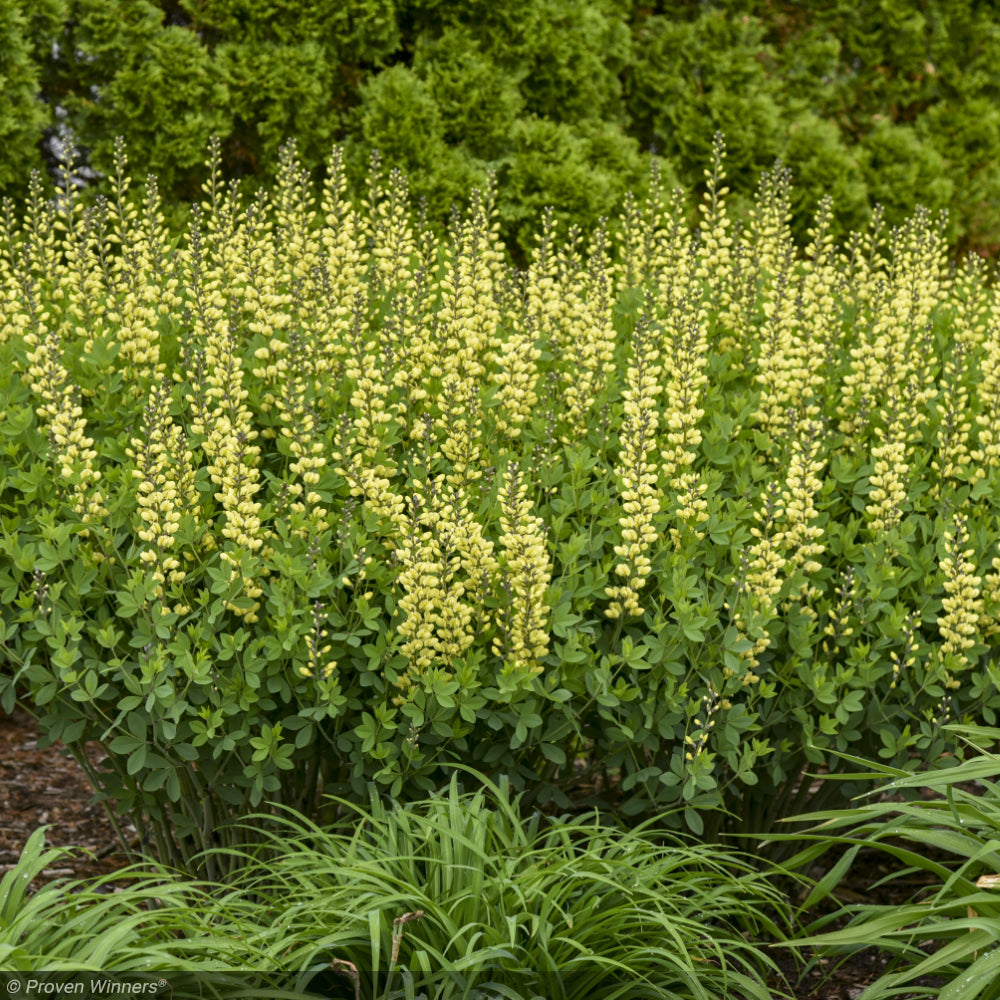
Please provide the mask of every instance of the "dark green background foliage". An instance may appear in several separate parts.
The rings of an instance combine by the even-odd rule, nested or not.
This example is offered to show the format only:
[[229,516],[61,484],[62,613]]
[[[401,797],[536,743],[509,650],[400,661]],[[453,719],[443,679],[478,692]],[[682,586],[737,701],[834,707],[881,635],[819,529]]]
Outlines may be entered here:
[[832,194],[839,228],[860,226],[875,201],[883,203],[892,224],[918,203],[952,211],[949,237],[963,249],[992,250],[1000,237],[1000,29],[991,4],[972,0],[855,0],[786,4],[752,0],[506,0],[141,0],[0,0],[0,71],[5,99],[0,114],[0,187],[13,196],[24,192],[28,168],[52,156],[42,138],[58,125],[57,105],[95,169],[109,172],[114,137],[125,135],[135,169],[156,173],[166,199],[190,199],[197,191],[209,135],[220,134],[226,168],[234,176],[269,179],[282,141],[295,136],[303,163],[319,172],[333,142],[345,144],[356,180],[377,147],[388,164],[403,167],[437,221],[491,170],[498,174],[498,206],[507,243],[524,251],[540,207],[552,204],[558,217],[587,227],[617,204],[626,189],[643,187],[650,149],[667,161],[666,181],[698,189],[714,131],[726,133],[730,181],[738,201],[752,192],[759,174],[781,156],[796,176],[795,225],[801,232],[822,192]]

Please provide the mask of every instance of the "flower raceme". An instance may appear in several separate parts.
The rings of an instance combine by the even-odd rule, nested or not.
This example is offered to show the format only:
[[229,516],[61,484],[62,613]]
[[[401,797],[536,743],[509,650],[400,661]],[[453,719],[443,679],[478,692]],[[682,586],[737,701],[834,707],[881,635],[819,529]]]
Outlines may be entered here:
[[622,542],[613,548],[620,561],[615,565],[615,575],[623,581],[619,585],[607,587],[605,593],[612,599],[606,613],[609,618],[638,617],[644,612],[637,597],[652,569],[648,553],[657,539],[653,519],[660,506],[657,484],[657,468],[647,459],[655,440],[659,421],[657,399],[662,391],[658,381],[661,370],[658,351],[653,343],[648,321],[639,321],[633,336],[633,354],[624,391],[622,444],[619,462],[623,515],[620,521]]

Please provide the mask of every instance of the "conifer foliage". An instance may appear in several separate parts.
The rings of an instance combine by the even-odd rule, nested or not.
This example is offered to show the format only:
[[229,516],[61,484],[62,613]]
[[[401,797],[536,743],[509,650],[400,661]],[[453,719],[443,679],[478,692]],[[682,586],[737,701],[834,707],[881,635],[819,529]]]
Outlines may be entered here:
[[134,160],[158,177],[172,223],[181,223],[203,180],[202,153],[211,135],[220,135],[224,175],[268,182],[275,178],[279,145],[295,136],[301,161],[318,182],[331,144],[343,144],[352,185],[360,193],[372,150],[407,172],[414,195],[427,199],[429,217],[442,232],[452,206],[496,171],[500,235],[522,264],[529,258],[538,213],[551,204],[558,220],[589,229],[616,212],[627,189],[638,190],[648,174],[648,152],[656,152],[666,178],[700,194],[713,131],[722,130],[729,141],[729,181],[738,205],[750,203],[759,174],[781,157],[798,179],[792,202],[794,232],[804,238],[813,207],[825,193],[833,196],[832,226],[838,235],[863,226],[876,203],[897,226],[916,204],[950,209],[948,240],[986,251],[999,242],[1000,95],[994,67],[1000,62],[1000,30],[988,5],[942,0],[916,5],[904,0],[783,5],[753,0],[614,2],[610,0],[455,0],[1,0],[0,65],[6,99],[0,120],[0,187],[23,198],[28,168],[56,155],[51,136],[69,127],[90,165],[107,178],[113,173],[115,136],[127,135]]

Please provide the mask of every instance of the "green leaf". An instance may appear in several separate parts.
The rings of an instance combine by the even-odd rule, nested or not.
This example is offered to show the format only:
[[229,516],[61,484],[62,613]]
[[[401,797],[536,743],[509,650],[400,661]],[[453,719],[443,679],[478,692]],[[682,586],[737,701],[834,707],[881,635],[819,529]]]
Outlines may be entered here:
[[167,779],[169,772],[165,769],[154,770],[149,771],[142,783],[143,790],[149,792],[158,791],[164,784]]
[[116,737],[108,744],[108,748],[111,753],[123,755],[131,754],[138,747],[144,745],[144,741],[126,734],[121,734]]
[[145,766],[147,753],[147,747],[144,745],[140,745],[130,753],[126,765],[127,774],[133,775],[137,774]]
[[177,771],[173,769],[170,771],[166,781],[165,789],[168,799],[172,802],[179,802],[181,795],[181,790],[179,777]]
[[701,836],[704,831],[704,823],[699,812],[692,808],[685,808],[683,811],[684,820],[688,828],[697,836]]
[[133,595],[127,591],[117,591],[115,595],[116,609],[116,613],[121,617],[126,619],[136,616],[140,610],[140,606]]

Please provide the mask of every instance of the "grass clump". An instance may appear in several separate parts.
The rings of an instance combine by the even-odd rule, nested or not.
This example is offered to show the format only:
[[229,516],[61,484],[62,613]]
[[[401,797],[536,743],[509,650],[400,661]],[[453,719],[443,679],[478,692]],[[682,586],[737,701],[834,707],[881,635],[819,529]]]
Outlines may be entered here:
[[171,997],[245,998],[265,989],[264,995],[278,998],[288,994],[267,975],[250,970],[261,965],[241,936],[239,925],[218,920],[218,905],[209,886],[151,863],[82,882],[55,880],[32,890],[32,883],[73,849],[46,847],[44,826],[29,836],[18,861],[0,880],[0,971],[39,974],[20,984],[28,992],[34,980],[44,996],[48,985],[82,982],[80,972],[102,976],[102,982],[113,983],[116,975],[127,974],[125,982],[144,988],[138,995],[162,995],[167,988]]
[[526,811],[504,781],[464,793],[455,777],[446,792],[406,805],[386,806],[373,789],[369,809],[344,802],[341,823],[324,829],[290,810],[263,843],[248,843],[225,883],[197,882],[158,866],[118,873],[114,893],[108,877],[91,883],[48,884],[30,896],[28,886],[61,852],[44,849],[43,829],[33,834],[18,865],[0,887],[0,964],[11,971],[164,973],[176,996],[244,996],[263,990],[270,996],[396,998],[579,998],[699,1000],[737,996],[770,1000],[767,978],[775,966],[747,937],[780,936],[789,913],[781,896],[744,856],[682,840],[646,825],[628,831],[611,826],[596,817],[552,818]]
[[409,806],[386,807],[373,793],[369,809],[345,802],[344,826],[324,829],[298,816],[289,816],[264,846],[249,850],[229,885],[237,897],[259,899],[267,915],[266,950],[272,961],[303,973],[332,970],[357,983],[363,997],[403,997],[421,990],[438,999],[474,996],[573,998],[648,998],[771,997],[764,978],[773,965],[761,949],[748,943],[743,932],[780,934],[772,914],[788,914],[780,895],[745,857],[657,833],[647,824],[629,831],[610,826],[597,816],[550,819],[535,811],[525,819],[505,780],[465,794],[454,777],[447,792]]

